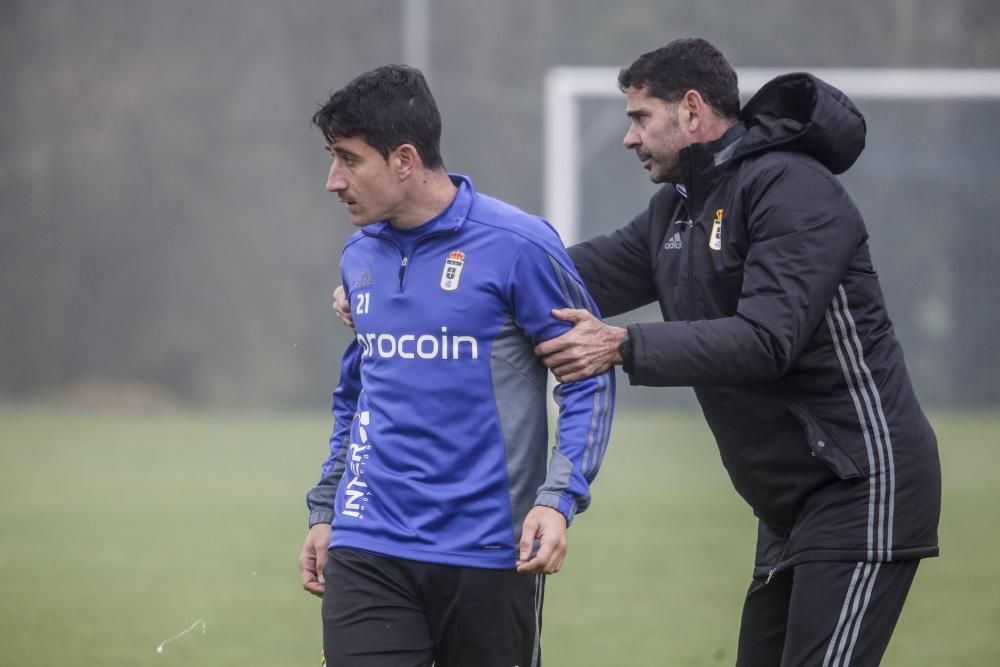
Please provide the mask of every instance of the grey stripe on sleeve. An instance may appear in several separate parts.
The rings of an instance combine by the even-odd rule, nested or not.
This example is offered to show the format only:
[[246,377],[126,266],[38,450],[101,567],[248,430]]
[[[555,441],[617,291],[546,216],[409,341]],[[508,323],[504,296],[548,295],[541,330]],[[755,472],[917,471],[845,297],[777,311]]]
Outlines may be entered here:
[[508,319],[497,334],[491,349],[490,368],[497,413],[503,439],[514,544],[519,540],[524,517],[534,504],[536,491],[545,479],[546,446],[548,433],[545,395],[547,369],[533,353],[534,344],[512,319]]
[[549,255],[548,258],[554,270],[567,307],[575,307],[568,288],[564,272],[558,262],[554,258]]

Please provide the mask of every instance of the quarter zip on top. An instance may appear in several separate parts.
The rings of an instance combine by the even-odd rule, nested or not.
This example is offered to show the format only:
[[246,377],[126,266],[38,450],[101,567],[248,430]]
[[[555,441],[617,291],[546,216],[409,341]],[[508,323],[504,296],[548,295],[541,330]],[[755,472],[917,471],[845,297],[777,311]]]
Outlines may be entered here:
[[408,262],[408,256],[403,256],[401,262],[399,273],[399,279],[400,289],[402,290],[403,281],[405,274],[406,267]]
[[399,244],[392,238],[386,235],[370,233],[366,231],[362,232],[371,237],[390,244],[397,250],[401,258],[398,276],[400,292],[404,291],[405,279],[407,268],[413,255],[415,255],[418,247],[426,241],[435,238],[456,233],[460,227],[453,227],[448,229],[433,232],[421,237],[414,242],[411,248],[409,255],[404,254],[403,250]]
[[407,268],[409,264],[409,259],[416,254],[418,246],[431,239],[458,232],[458,227],[454,227],[449,229],[433,232],[421,237],[415,241],[411,248],[409,256],[403,256],[401,263],[399,275],[399,287],[400,291],[404,291],[404,282]]

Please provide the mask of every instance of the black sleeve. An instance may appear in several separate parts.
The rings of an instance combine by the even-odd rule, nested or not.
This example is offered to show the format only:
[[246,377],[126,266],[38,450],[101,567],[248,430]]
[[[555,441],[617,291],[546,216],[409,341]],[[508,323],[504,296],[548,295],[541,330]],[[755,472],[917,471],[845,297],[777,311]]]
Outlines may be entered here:
[[785,374],[821,323],[865,233],[861,217],[843,188],[832,175],[813,163],[792,159],[761,172],[745,190],[749,244],[737,314],[731,317],[703,321],[638,324],[628,327],[635,357],[630,383],[653,386],[722,385],[771,381]]
[[596,237],[568,248],[570,257],[603,316],[608,317],[632,310],[656,300],[656,293],[649,250],[650,222],[650,212],[648,208],[625,226],[609,234]]

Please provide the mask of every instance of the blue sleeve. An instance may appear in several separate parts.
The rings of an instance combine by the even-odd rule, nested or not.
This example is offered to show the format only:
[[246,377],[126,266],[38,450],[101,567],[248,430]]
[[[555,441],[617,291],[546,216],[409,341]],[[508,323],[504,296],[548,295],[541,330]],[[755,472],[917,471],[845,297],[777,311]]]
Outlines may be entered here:
[[[535,504],[557,508],[570,522],[576,513],[584,511],[590,504],[590,485],[598,471],[609,441],[615,398],[615,378],[613,368],[605,372],[586,379],[558,385],[553,393],[559,410],[555,444],[550,457],[545,481],[539,489]],[[529,242],[525,244],[513,263],[509,281],[513,311],[518,324],[527,334],[539,342],[551,339],[569,331],[573,325],[552,316],[551,310],[557,308],[585,309],[600,317],[596,305],[584,288],[580,278],[561,245],[555,242],[544,247]]]
[[334,417],[334,427],[329,440],[329,456],[323,464],[319,482],[306,494],[306,501],[309,511],[309,526],[319,523],[332,523],[334,512],[334,501],[339,484],[345,470],[346,455],[348,450],[352,424],[354,418],[361,389],[360,366],[362,349],[355,339],[346,349],[342,360],[339,384],[332,395],[332,410]]

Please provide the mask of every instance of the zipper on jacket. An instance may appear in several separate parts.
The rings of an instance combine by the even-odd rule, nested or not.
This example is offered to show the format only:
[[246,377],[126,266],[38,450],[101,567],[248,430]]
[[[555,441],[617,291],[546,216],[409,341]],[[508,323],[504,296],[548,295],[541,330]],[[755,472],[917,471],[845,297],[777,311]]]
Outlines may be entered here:
[[[368,236],[390,244],[400,253],[401,259],[398,275],[400,292],[403,290],[406,272],[409,262],[409,257],[403,253],[403,250],[395,240],[390,237],[367,232],[363,232]],[[414,255],[418,246],[426,241],[437,237],[458,232],[458,227],[457,227],[434,232],[420,238],[410,247],[410,256]]]
[[767,577],[765,581],[765,585],[769,584],[776,572],[776,568],[772,568],[768,573]]
[[688,289],[689,309],[688,316],[692,319],[700,319],[697,314],[695,307],[695,292],[693,264],[694,258],[694,221],[691,217],[692,224],[688,227],[688,240],[687,244],[688,258]]
[[[458,228],[454,228],[431,233],[416,240],[410,249],[410,256],[415,256],[418,246],[431,239],[456,232]],[[403,291],[406,272],[409,262],[409,256],[403,256],[401,262],[399,273],[399,290]]]
[[400,289],[402,289],[403,281],[406,269],[408,262],[408,257],[403,255],[401,262],[399,273],[399,281]]
[[686,196],[681,201],[687,215],[687,224],[682,225],[682,232],[686,233],[688,238],[684,241],[687,253],[688,309],[686,316],[690,319],[696,319],[695,308],[694,272],[693,267],[693,255],[694,235],[693,230],[696,223],[691,213],[691,207]]

